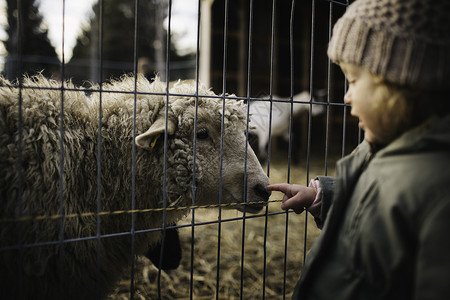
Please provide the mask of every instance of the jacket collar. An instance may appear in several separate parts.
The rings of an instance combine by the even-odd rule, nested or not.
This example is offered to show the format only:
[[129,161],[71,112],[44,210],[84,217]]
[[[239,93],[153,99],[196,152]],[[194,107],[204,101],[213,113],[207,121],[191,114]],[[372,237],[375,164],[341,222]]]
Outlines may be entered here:
[[377,156],[387,156],[418,152],[419,151],[429,151],[450,150],[450,114],[440,118],[435,116],[431,117],[422,124],[406,132],[381,150]]

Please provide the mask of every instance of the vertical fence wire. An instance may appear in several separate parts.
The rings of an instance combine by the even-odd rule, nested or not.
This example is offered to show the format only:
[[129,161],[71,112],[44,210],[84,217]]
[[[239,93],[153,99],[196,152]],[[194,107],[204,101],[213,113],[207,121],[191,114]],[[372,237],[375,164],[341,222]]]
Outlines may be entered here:
[[66,1],[67,0],[63,0],[62,3],[62,22],[61,45],[62,52],[60,68],[61,76],[61,82],[64,83],[65,79],[65,25],[66,25],[65,21]]
[[101,197],[102,187],[101,189],[102,167],[101,161],[102,155],[102,137],[101,133],[102,123],[102,92],[103,84],[102,86],[103,70],[103,26],[104,0],[100,0],[99,3],[99,31],[98,48],[99,46],[98,57],[99,61],[98,68],[99,68],[98,73],[99,101],[98,120],[97,145],[97,229],[97,280],[98,278],[97,287],[97,295],[100,300],[102,288],[101,283],[101,264],[102,260],[101,253],[102,248],[101,243],[101,219],[99,214],[101,211]]
[[[342,144],[341,157],[344,157],[345,153],[346,136],[347,126],[347,104],[344,103],[343,110],[343,114],[342,137]],[[344,92],[346,92],[348,88],[348,84],[347,80],[345,80],[344,85]],[[348,7],[349,3],[349,0],[346,0],[346,4]]]
[[[64,285],[65,281],[64,264],[64,223],[65,219],[64,212],[64,176],[65,172],[64,167],[64,137],[65,133],[64,114],[64,84],[62,79],[60,89],[61,94],[60,101],[60,120],[59,118],[60,134],[59,143],[60,147],[59,166],[60,170],[59,177],[59,214],[62,216],[59,220],[60,231],[59,232],[59,258],[60,294],[60,298],[64,300]],[[62,45],[64,46],[64,21],[65,1],[63,0],[63,36]],[[63,47],[62,51],[64,56],[64,47]]]
[[217,239],[218,243],[217,256],[217,261],[216,265],[217,269],[216,276],[216,299],[219,300],[220,290],[220,272],[221,270],[220,265],[221,245],[222,223],[222,196],[223,180],[222,182],[223,170],[224,133],[225,121],[225,107],[227,84],[226,80],[227,76],[228,48],[228,28],[229,4],[229,0],[225,0],[224,7],[224,18],[223,47],[222,78],[222,105],[221,128],[220,139],[219,180],[219,189],[218,202],[219,206],[218,219],[218,235]]
[[[198,0],[197,21],[197,28],[196,51],[197,55],[196,56],[195,93],[195,110],[194,119],[193,142],[193,156],[192,179],[192,201],[191,203],[193,207],[196,202],[196,170],[197,148],[197,133],[198,129],[197,125],[198,117],[199,93],[199,74],[200,52],[200,35],[201,13],[201,0]],[[191,258],[190,291],[190,299],[193,299],[193,284],[194,278],[193,274],[194,258],[194,241],[195,213],[196,212],[192,211],[191,224]]]
[[[270,175],[271,139],[272,115],[273,103],[273,97],[274,75],[274,57],[275,39],[276,9],[277,1],[273,0],[272,3],[271,26],[270,54],[270,60],[269,99],[270,104],[269,109],[269,136],[267,148],[268,153],[267,156],[267,175],[270,179]],[[262,299],[265,299],[266,293],[266,287],[267,265],[267,247],[268,225],[268,221],[269,205],[266,205],[264,215],[264,222],[263,255],[263,266]]]
[[[331,100],[330,96],[331,90],[331,66],[332,66],[330,58],[327,57],[327,83],[326,116],[325,140],[324,169],[324,175],[327,176],[328,172],[328,165],[329,145],[330,120],[330,106]],[[331,1],[329,4],[329,9],[328,32],[328,41],[330,41],[332,32],[333,16],[333,10],[334,6]]]
[[[137,96],[137,68],[138,52],[139,30],[139,0],[135,0],[134,3],[135,7],[134,16],[134,55],[133,59],[134,65],[134,80],[133,95],[134,99],[133,108],[133,117],[132,150],[132,185],[131,208],[133,210],[135,210],[136,200],[136,146],[135,141],[136,136]],[[136,214],[132,212],[131,217],[131,239],[130,280],[130,299],[134,299],[134,288],[135,284],[134,280],[135,270],[135,240],[136,230],[135,226],[136,218]],[[164,244],[163,242],[161,248]]]
[[161,294],[161,283],[162,257],[164,249],[164,243],[166,230],[167,198],[167,172],[168,164],[167,160],[168,150],[168,126],[169,106],[169,102],[170,66],[170,60],[171,38],[172,12],[172,0],[169,0],[168,7],[168,18],[166,48],[166,60],[165,73],[166,77],[165,106],[165,122],[164,141],[163,174],[163,210],[162,233],[162,241],[160,263],[159,263],[157,284],[158,286],[158,299],[162,299]]
[[[18,216],[19,218],[23,216],[23,143],[23,133],[21,129],[23,125],[23,78],[21,75],[18,80],[18,93],[19,91],[18,100],[18,122],[17,120],[18,132],[17,150],[18,154],[17,161],[18,173],[18,185],[17,200]],[[24,299],[24,293],[23,295],[24,285],[22,275],[24,272],[22,271],[23,267],[24,246],[23,243],[23,226],[21,222],[18,223],[18,254],[19,258],[18,267],[18,278],[14,278],[18,280],[18,299]],[[17,24],[17,30],[16,34],[17,42],[17,53],[18,61],[15,63],[18,70],[18,74],[22,74],[22,46],[23,36],[22,32],[23,24],[22,5],[22,1],[18,0],[17,3],[18,7]]]
[[[289,57],[290,65],[290,103],[289,126],[289,135],[288,154],[288,158],[287,183],[290,183],[291,171],[292,140],[293,126],[293,115],[294,81],[294,27],[295,5],[295,0],[291,0],[291,5],[290,17],[289,26],[289,47],[290,59]],[[287,264],[288,247],[289,219],[289,211],[286,211],[285,216],[285,234],[283,265],[283,293],[282,298],[285,300],[286,296]]]
[[[362,129],[358,127],[358,138],[357,142],[358,144],[362,142],[364,138],[364,133]],[[346,104],[344,104],[345,106],[344,105],[345,114],[344,112],[345,119],[343,123],[346,124],[347,116],[346,118],[347,112],[347,108],[350,106]],[[346,92],[348,88],[348,82],[346,78],[345,83],[344,92]],[[346,0],[345,3],[346,9],[350,4],[350,0]],[[345,150],[344,146],[343,147],[342,155],[343,157],[345,155],[344,148]],[[343,137],[343,144],[344,144],[345,139]]]
[[[310,85],[309,87],[311,98],[313,94],[314,80],[314,68],[315,38],[316,18],[315,20],[316,14],[316,1],[312,0],[311,11],[311,23],[310,46],[310,72],[309,77]],[[311,137],[311,133],[312,121],[311,117],[312,113],[312,108],[310,105],[310,112],[308,122],[308,131],[307,154],[307,167],[306,186],[309,182],[310,168],[310,159]],[[307,247],[308,225],[308,213],[305,213],[304,239],[303,256],[303,265],[306,261]]]
[[[190,263],[190,274],[189,295],[189,299],[193,299],[194,295],[194,274],[195,252],[195,242],[194,244],[195,238],[195,209],[191,209],[191,240]],[[195,101],[195,112],[194,131],[194,135],[193,139],[194,143],[193,157],[194,161],[193,166],[193,186],[195,185],[195,173],[196,169],[195,165],[197,140],[196,137],[197,130],[198,108],[198,102],[199,98],[198,93],[198,88],[197,93]],[[195,204],[195,187],[193,187],[192,205],[193,207]]]
[[[248,141],[249,128],[250,108],[252,72],[252,60],[253,42],[254,0],[250,0],[249,15],[248,38],[248,46],[247,69],[247,93],[246,98],[247,102],[246,123],[246,141]],[[240,282],[240,299],[243,299],[244,293],[244,283],[245,261],[245,244],[246,222],[246,207],[244,204],[242,214],[241,257]],[[247,202],[247,188],[248,190],[247,181],[247,164],[248,142],[245,144],[244,159],[244,167],[243,190],[243,203]]]

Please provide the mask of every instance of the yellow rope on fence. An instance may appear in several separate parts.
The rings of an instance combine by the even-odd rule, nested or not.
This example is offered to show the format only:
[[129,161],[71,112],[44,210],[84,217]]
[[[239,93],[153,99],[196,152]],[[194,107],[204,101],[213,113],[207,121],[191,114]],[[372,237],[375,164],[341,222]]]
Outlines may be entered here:
[[271,200],[267,201],[247,202],[240,203],[238,202],[232,203],[218,204],[200,205],[196,205],[180,207],[154,208],[143,209],[125,210],[108,211],[98,212],[94,212],[76,213],[64,215],[58,214],[51,215],[31,216],[25,216],[14,218],[1,218],[0,223],[15,222],[35,221],[50,220],[56,220],[62,218],[66,219],[69,218],[90,217],[95,216],[107,216],[124,214],[143,213],[167,211],[205,208],[209,208],[226,207],[248,205],[263,204],[267,204],[277,202],[282,202],[282,200]]

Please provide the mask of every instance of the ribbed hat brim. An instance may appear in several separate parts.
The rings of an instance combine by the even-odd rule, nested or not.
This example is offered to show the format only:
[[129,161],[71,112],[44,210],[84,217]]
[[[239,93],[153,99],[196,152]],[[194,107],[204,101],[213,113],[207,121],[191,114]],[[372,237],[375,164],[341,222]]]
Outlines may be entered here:
[[333,29],[333,33],[328,48],[328,55],[332,61],[350,63],[363,67],[372,73],[381,76],[391,82],[402,85],[411,86],[423,89],[442,88],[450,89],[450,45],[448,41],[432,40],[423,40],[413,37],[399,36],[385,28],[372,28],[363,22],[364,20],[357,18],[348,18],[344,17],[338,20]]

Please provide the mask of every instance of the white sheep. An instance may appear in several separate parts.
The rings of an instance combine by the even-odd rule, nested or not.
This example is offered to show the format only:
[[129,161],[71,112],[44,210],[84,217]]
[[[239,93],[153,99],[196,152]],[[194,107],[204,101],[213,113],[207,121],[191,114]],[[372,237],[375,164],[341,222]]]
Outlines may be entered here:
[[[69,82],[64,84],[65,90],[61,95],[61,83],[37,76],[24,79],[22,90],[0,77],[0,258],[0,289],[3,299],[15,299],[22,295],[24,299],[96,299],[105,297],[132,261],[132,244],[136,254],[141,254],[161,239],[161,229],[130,235],[131,228],[136,231],[159,228],[163,225],[163,213],[159,211],[134,213],[134,227],[132,214],[122,212],[131,209],[134,194],[134,210],[163,208],[163,187],[166,186],[166,207],[188,207],[192,205],[192,193],[195,189],[195,205],[216,204],[221,193],[221,203],[250,202],[266,202],[270,194],[264,189],[269,182],[254,153],[245,141],[246,115],[245,105],[238,101],[226,99],[224,112],[222,99],[201,86],[198,94],[208,97],[198,97],[197,132],[194,132],[196,101],[195,92],[195,85],[178,82],[170,90],[169,102],[167,124],[167,154],[166,167],[167,181],[164,185],[164,159],[166,84],[156,79],[151,84],[140,75],[137,82],[136,115],[135,189],[133,195],[133,164],[132,160],[134,95],[135,81],[131,76],[102,86],[103,93],[93,91],[90,97]],[[101,183],[97,178],[99,103],[102,107],[101,132]],[[63,99],[64,125],[63,170],[60,169],[60,121],[61,99]],[[173,224],[188,213],[189,208],[179,210],[167,210],[166,225]],[[220,177],[221,126],[224,113],[223,169]],[[265,204],[240,205],[248,212],[258,212]],[[61,210],[63,215],[74,215],[60,219],[34,217],[60,214]],[[194,156],[193,142],[196,134],[195,179],[193,184]],[[96,211],[117,213],[100,215],[99,233]],[[19,97],[21,100],[21,129],[18,128],[19,112]],[[31,216],[31,220],[17,220],[17,218]],[[19,166],[19,144],[22,162]],[[62,192],[59,186],[62,171]],[[244,191],[244,177],[246,181],[246,195]],[[101,191],[98,198],[98,183]],[[19,129],[22,137],[19,143]]]
[[[250,102],[249,110],[251,115],[250,129],[249,133],[257,137],[258,141],[258,148],[257,150],[258,156],[263,162],[267,157],[267,155],[269,138],[282,137],[287,141],[289,137],[289,129],[291,110],[291,102],[285,101],[291,99],[274,96],[271,98],[279,101],[272,101],[272,109],[271,106],[271,102],[267,100],[259,100]],[[292,118],[298,117],[302,112],[309,112],[310,108],[310,104],[308,103],[311,99],[309,92],[304,91],[295,95],[294,94],[292,105]],[[314,116],[321,114],[324,110],[323,105],[312,104],[311,114]]]

